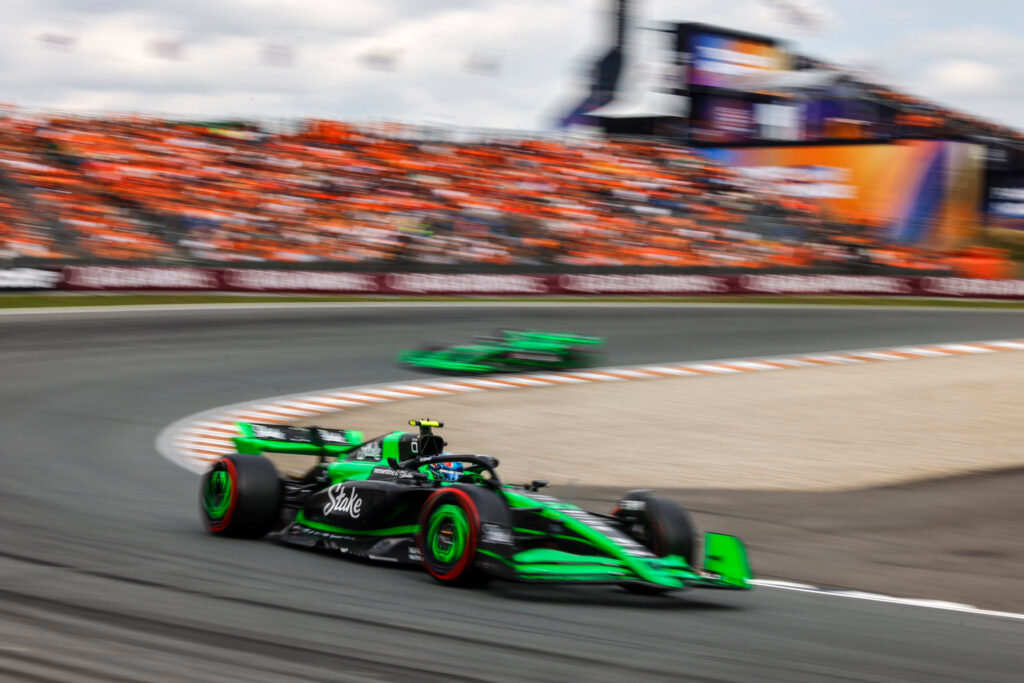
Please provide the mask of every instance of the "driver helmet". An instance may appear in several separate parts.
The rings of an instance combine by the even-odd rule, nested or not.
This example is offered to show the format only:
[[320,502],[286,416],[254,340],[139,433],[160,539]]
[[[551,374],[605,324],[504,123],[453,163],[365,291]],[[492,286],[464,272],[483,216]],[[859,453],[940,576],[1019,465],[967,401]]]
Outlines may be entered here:
[[449,481],[454,482],[459,481],[462,475],[464,467],[462,462],[439,462],[429,465],[430,472],[438,479],[442,481]]

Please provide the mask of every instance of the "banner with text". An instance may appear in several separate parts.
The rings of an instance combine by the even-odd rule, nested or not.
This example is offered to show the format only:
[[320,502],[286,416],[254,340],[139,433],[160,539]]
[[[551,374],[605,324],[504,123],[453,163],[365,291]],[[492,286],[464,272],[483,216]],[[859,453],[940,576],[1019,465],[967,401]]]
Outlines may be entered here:
[[941,297],[1024,299],[1024,280],[984,280],[950,277],[932,277],[806,274],[789,275],[763,274],[705,275],[697,274],[618,274],[596,273],[570,274],[360,273],[320,271],[112,266],[76,266],[64,268],[62,272],[31,269],[0,270],[0,290],[17,284],[24,288],[57,288],[70,291],[217,292],[288,294],[532,297],[550,295],[615,296],[815,295]]

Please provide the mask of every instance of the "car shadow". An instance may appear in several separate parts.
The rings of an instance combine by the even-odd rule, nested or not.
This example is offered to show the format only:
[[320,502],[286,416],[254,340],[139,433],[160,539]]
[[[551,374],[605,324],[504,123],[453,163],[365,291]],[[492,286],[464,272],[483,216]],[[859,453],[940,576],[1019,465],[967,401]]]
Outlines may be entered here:
[[610,585],[590,586],[566,585],[539,585],[492,581],[483,589],[489,594],[497,598],[519,602],[542,602],[549,604],[608,607],[693,611],[707,610],[712,611],[729,611],[743,608],[730,603],[704,600],[687,590],[659,595],[642,595],[631,593],[622,587]]
[[723,611],[742,610],[743,606],[724,601],[705,600],[709,593],[724,595],[738,591],[708,588],[698,592],[694,590],[678,591],[655,595],[645,595],[632,593],[620,586],[612,584],[587,585],[571,584],[536,584],[511,581],[493,578],[481,586],[467,587],[443,586],[428,575],[420,566],[412,564],[382,563],[362,558],[351,557],[348,561],[392,572],[397,576],[404,575],[412,580],[447,591],[471,591],[498,599],[512,601],[570,605],[694,611]]

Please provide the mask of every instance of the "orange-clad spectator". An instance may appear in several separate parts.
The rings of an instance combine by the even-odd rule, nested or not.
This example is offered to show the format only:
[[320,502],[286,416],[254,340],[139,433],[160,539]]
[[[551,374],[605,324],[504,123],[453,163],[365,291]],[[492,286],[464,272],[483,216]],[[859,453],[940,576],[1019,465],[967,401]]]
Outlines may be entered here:
[[[70,117],[0,119],[0,169],[31,199],[31,211],[15,202],[0,236],[23,246],[21,253],[73,255],[115,260],[329,262],[393,261],[435,263],[594,265],[744,268],[841,268],[877,252],[879,262],[917,267],[929,259],[901,259],[889,253],[866,216],[865,227],[833,226],[814,203],[775,194],[679,146],[650,141],[499,139],[471,142],[433,139],[405,126],[365,126],[312,120],[304,130],[289,134],[269,134],[252,127],[187,124],[134,116],[102,119]],[[45,211],[59,229],[61,245],[52,230],[32,217],[32,210]],[[0,201],[0,227],[6,220]]]
[[1009,279],[1015,277],[1017,269],[1015,264],[1007,258],[1005,251],[993,248],[975,246],[961,252],[959,256],[953,259],[954,272],[961,277],[988,279]]

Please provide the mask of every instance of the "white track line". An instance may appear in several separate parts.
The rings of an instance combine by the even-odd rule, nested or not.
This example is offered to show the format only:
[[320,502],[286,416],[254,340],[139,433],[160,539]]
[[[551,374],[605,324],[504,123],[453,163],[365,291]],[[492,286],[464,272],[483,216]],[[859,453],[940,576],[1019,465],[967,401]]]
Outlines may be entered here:
[[758,586],[784,590],[788,590],[864,600],[883,602],[895,604],[967,613],[984,616],[990,616],[1024,620],[1024,614],[1009,612],[983,609],[967,604],[948,601],[929,599],[903,598],[874,593],[858,591],[826,589],[807,584],[777,580],[755,579],[751,582]]
[[[1024,350],[1024,340],[997,340],[993,341],[894,347],[781,357],[728,359],[701,362],[597,368],[581,372],[490,376],[486,379],[452,379],[441,381],[391,383],[320,390],[316,392],[275,397],[217,408],[183,418],[163,430],[156,440],[156,450],[171,462],[197,473],[202,472],[221,455],[235,451],[230,436],[235,420],[284,424],[299,416],[335,413],[376,404],[474,391],[495,391],[546,387],[565,384],[655,380],[670,377],[697,377],[879,362],[892,362]],[[766,580],[756,580],[759,586],[971,613],[980,615],[1024,619],[1024,614],[984,610],[969,605],[933,600],[909,599],[855,591],[830,590],[793,582]]]

